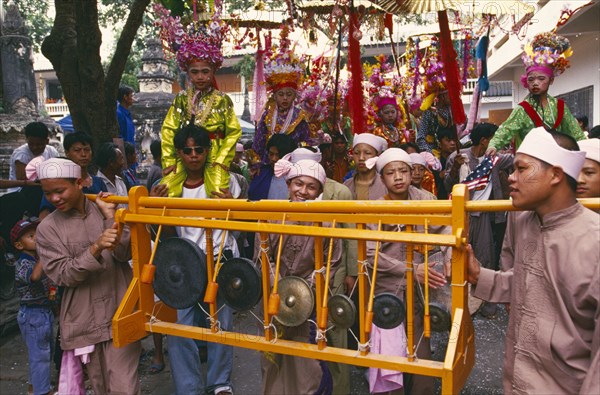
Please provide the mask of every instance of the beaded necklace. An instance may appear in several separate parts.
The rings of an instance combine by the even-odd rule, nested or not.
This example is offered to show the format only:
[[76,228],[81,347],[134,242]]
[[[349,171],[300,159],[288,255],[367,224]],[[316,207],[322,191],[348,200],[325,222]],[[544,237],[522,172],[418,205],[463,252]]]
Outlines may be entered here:
[[[210,95],[208,100],[205,105],[201,99],[201,97],[198,103],[197,102],[198,108],[201,112],[199,117],[195,119],[194,123],[198,125],[203,125],[211,111],[218,96],[216,90],[211,90]],[[196,93],[192,95],[192,89],[188,93],[188,106],[191,110],[191,115],[195,116],[197,111],[195,105],[196,100],[201,93],[201,91],[197,91]]]
[[[282,127],[281,128],[278,133],[281,134],[285,134],[288,128],[291,123],[293,114],[293,108],[289,108],[288,111],[286,118]],[[278,113],[278,107],[276,104],[275,107],[273,117],[271,123],[271,134],[276,134],[276,128],[279,114]]]

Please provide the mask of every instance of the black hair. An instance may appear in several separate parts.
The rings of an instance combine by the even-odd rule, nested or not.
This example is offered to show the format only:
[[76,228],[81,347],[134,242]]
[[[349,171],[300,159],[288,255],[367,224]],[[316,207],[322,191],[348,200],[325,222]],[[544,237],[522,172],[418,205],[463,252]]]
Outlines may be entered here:
[[267,150],[272,147],[276,147],[279,153],[279,157],[281,158],[289,153],[293,152],[297,147],[296,143],[289,135],[285,134],[274,134],[269,140],[267,144]]
[[64,137],[63,146],[66,153],[75,143],[80,143],[84,145],[88,145],[93,148],[93,138],[88,134],[84,132],[76,132],[68,134]]
[[455,140],[455,132],[453,128],[449,127],[444,127],[440,126],[437,131],[436,134],[437,140],[441,142],[442,138],[446,138],[450,140]]
[[588,133],[588,138],[600,138],[600,125],[595,125]]
[[35,137],[45,139],[49,139],[49,132],[48,128],[44,123],[40,122],[32,122],[27,124],[25,128],[25,137]]
[[473,145],[478,145],[482,138],[491,138],[496,132],[499,126],[489,123],[483,122],[475,125],[470,135],[470,139]]
[[174,145],[176,149],[182,149],[186,146],[186,141],[190,138],[194,139],[194,144],[207,148],[211,146],[210,138],[208,132],[204,127],[198,126],[194,124],[189,124],[180,130],[175,136],[174,141]]
[[133,93],[134,93],[134,89],[131,87],[127,85],[121,85],[118,90],[118,94],[117,99],[120,103],[121,102],[125,96],[130,94]]
[[127,141],[125,141],[124,144],[125,155],[127,156],[135,154],[135,146],[131,143]]
[[252,149],[253,143],[253,142],[254,141],[251,140],[247,141],[247,142],[243,144],[244,150],[247,150]]
[[413,142],[408,142],[400,145],[399,148],[404,149],[402,150],[407,151],[408,148],[412,148],[418,153],[422,152],[421,151],[417,144]]
[[161,141],[159,140],[153,140],[151,144],[150,145],[150,151],[154,159],[157,159],[161,157],[162,155],[161,145]]
[[589,121],[588,117],[585,115],[579,115],[581,116],[577,116],[576,118],[578,122],[581,122],[583,127],[586,128],[588,127]]
[[116,161],[117,157],[117,153],[116,151],[118,147],[113,143],[108,142],[100,145],[97,151],[96,156],[96,162],[97,166],[101,169],[105,168],[112,162]]
[[[554,129],[546,129],[551,135],[554,139],[557,144],[562,148],[571,151],[580,151],[579,147],[576,140],[572,136],[559,132]],[[577,188],[577,181],[572,177],[566,173],[564,173],[566,177],[569,186],[574,193]],[[542,161],[545,165],[552,166],[546,162]]]
[[332,142],[334,142],[341,139],[342,140],[346,143],[347,143],[347,139],[346,138],[343,134],[339,133],[331,134]]

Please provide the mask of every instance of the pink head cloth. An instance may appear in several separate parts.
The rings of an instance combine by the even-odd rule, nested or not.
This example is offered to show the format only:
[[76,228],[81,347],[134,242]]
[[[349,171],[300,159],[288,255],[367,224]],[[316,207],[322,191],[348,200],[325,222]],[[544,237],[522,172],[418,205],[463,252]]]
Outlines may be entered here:
[[45,160],[42,156],[38,156],[30,161],[25,168],[26,176],[29,180],[38,180],[47,179],[66,178],[73,179],[81,178],[81,167],[69,159],[59,158],[53,158]]
[[319,163],[313,160],[305,159],[293,163],[285,159],[281,159],[274,164],[274,173],[277,178],[284,177],[287,181],[300,176],[308,176],[313,178],[320,182],[322,186],[324,186],[327,178],[325,171]]
[[547,66],[541,65],[533,65],[528,67],[527,68],[525,74],[522,75],[520,79],[521,82],[523,87],[527,89],[528,87],[527,83],[527,79],[528,75],[532,72],[540,72],[545,74],[549,77],[553,77],[554,73],[553,69]]
[[398,109],[398,105],[395,97],[376,97],[375,100],[375,104],[379,112],[384,106],[388,105],[392,105],[397,109]]

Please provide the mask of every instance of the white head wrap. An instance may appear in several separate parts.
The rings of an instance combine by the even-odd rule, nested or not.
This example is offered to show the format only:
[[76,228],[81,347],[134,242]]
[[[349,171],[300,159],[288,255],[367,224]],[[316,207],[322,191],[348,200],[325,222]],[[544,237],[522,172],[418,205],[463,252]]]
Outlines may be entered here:
[[297,148],[292,152],[288,154],[282,158],[291,162],[295,163],[301,160],[312,160],[316,162],[320,162],[322,158],[322,154],[318,148],[316,148],[316,153],[306,148]]
[[243,144],[239,143],[236,143],[236,147],[235,152],[244,152],[244,148]]
[[427,168],[427,163],[425,159],[421,154],[417,153],[412,153],[410,154],[409,155],[411,160],[413,164],[418,164],[423,166]]
[[578,142],[581,151],[585,152],[586,158],[600,163],[600,139],[595,138],[591,139],[579,141]]
[[550,133],[549,133],[541,126],[530,131],[526,136],[517,151],[517,153],[525,154],[545,162],[553,166],[561,167],[565,173],[577,180],[585,159],[585,152],[581,151],[570,151],[559,146]]
[[31,160],[26,167],[26,177],[30,180],[35,180],[63,178],[76,179],[81,177],[81,167],[71,160],[63,158],[52,158],[45,161],[42,155]]
[[399,161],[404,162],[412,168],[412,161],[410,155],[403,150],[399,148],[389,148],[383,152],[380,156],[371,158],[366,161],[365,165],[370,169],[376,166],[377,172],[380,173],[387,164],[391,162]]
[[274,164],[274,173],[276,177],[281,177],[285,176],[286,181],[301,176],[309,176],[320,182],[323,187],[326,182],[326,174],[324,169],[318,162],[311,160],[300,160],[295,163],[293,163],[285,159],[281,159]]
[[367,144],[374,148],[379,155],[388,148],[387,142],[384,138],[368,133],[362,133],[354,136],[353,141],[353,148],[362,143]]

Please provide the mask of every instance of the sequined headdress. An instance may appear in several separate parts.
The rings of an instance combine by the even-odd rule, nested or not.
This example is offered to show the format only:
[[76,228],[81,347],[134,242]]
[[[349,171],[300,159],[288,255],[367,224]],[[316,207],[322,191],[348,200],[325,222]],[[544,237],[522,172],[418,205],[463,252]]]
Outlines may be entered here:
[[220,13],[217,8],[211,18],[207,21],[202,21],[192,20],[188,23],[183,23],[180,16],[173,17],[170,12],[161,3],[154,3],[153,8],[157,18],[155,25],[160,28],[160,37],[166,45],[165,48],[175,54],[179,67],[186,72],[188,63],[194,60],[202,60],[207,62],[218,68],[222,65],[223,60],[223,56],[221,48],[227,28],[220,18]]
[[288,37],[289,31],[285,26],[281,31],[281,37],[278,48],[273,49],[265,54],[266,55],[264,72],[268,91],[274,91],[288,87],[297,90],[302,82],[303,73],[302,59],[295,56]]
[[420,106],[421,111],[425,111],[431,107],[438,94],[447,90],[446,75],[445,76],[444,66],[438,51],[439,44],[437,44],[437,38],[433,38],[428,56],[423,61],[423,67],[425,71],[423,85],[423,97],[421,107]]
[[557,35],[551,32],[545,32],[537,35],[528,43],[524,47],[524,51],[522,59],[526,68],[526,73],[521,77],[521,81],[526,88],[526,75],[533,71],[540,71],[545,73],[552,77],[558,76],[571,66],[568,59],[573,53],[569,40],[562,36]]
[[389,63],[386,55],[380,55],[376,57],[377,63],[373,65],[364,65],[364,74],[367,79],[366,85],[370,99],[367,111],[368,116],[367,123],[368,127],[374,127],[374,125],[379,118],[378,112],[386,105],[391,105],[395,106],[399,113],[398,120],[405,118],[403,105],[400,105],[403,94],[402,90],[403,84],[400,76],[395,73],[392,64]]

